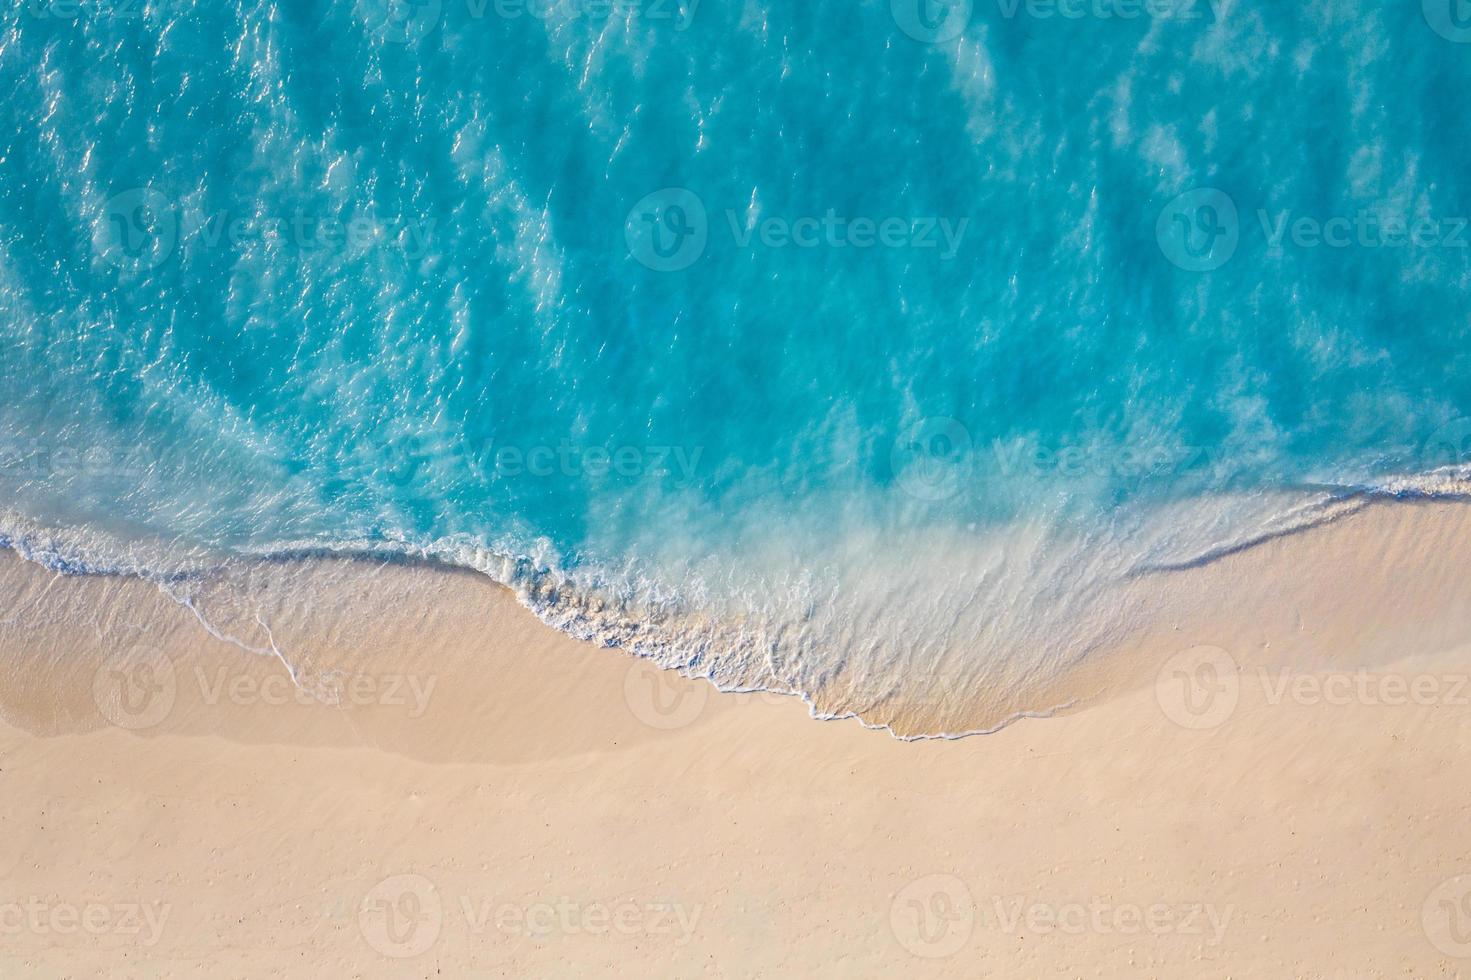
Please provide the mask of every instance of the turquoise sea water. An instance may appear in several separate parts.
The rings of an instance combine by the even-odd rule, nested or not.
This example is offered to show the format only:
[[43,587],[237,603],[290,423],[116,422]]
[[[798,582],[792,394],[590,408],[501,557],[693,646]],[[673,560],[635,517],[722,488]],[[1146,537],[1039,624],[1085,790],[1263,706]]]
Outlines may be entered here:
[[0,485],[13,545],[69,569],[174,574],[221,561],[317,549],[399,551],[477,568],[511,585],[550,623],[731,685],[799,691],[846,712],[944,676],[952,691],[992,689],[1084,657],[1098,637],[1061,629],[1122,576],[1192,562],[1349,506],[1364,493],[1456,493],[1470,428],[1471,142],[1471,13],[1461,1],[1305,3],[955,0],[790,4],[705,0],[374,0],[292,3],[29,0],[0,19]]

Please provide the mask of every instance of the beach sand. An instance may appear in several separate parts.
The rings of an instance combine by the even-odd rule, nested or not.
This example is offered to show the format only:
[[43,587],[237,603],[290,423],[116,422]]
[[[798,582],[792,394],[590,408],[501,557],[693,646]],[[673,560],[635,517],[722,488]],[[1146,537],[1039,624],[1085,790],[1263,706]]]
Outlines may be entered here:
[[1155,623],[1068,677],[1051,702],[1074,707],[982,737],[906,742],[849,720],[817,721],[792,697],[727,694],[554,632],[481,576],[421,566],[319,559],[294,563],[292,596],[225,628],[135,578],[62,576],[9,555],[0,564],[0,977],[1150,976],[1471,976],[1471,575],[1471,506],[1394,504],[1135,586],[1158,596]]

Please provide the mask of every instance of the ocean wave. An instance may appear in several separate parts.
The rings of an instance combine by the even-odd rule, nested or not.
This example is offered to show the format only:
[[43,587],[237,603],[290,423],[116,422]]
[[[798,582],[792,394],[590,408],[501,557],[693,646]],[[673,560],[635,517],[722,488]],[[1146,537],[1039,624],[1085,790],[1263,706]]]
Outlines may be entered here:
[[[1233,554],[1350,517],[1369,505],[1467,499],[1466,471],[1452,469],[1390,477],[1373,485],[1318,486],[1269,494],[1205,498],[1159,507],[1079,536],[1033,523],[970,536],[939,528],[903,551],[877,527],[833,543],[833,565],[820,571],[802,567],[795,552],[760,576],[716,584],[706,568],[675,579],[648,565],[569,568],[548,542],[520,550],[498,550],[466,536],[416,539],[393,535],[345,540],[285,540],[221,552],[87,528],[44,527],[11,510],[0,518],[0,546],[63,575],[128,575],[146,580],[193,612],[207,633],[254,653],[279,657],[292,670],[294,653],[278,647],[263,612],[311,583],[292,577],[291,568],[334,559],[415,564],[473,571],[506,588],[543,623],[580,640],[623,650],[730,692],[761,691],[802,698],[815,719],[847,719],[906,738],[952,738],[991,732],[1022,718],[1044,717],[1065,706],[1037,700],[1069,671],[1141,627],[1139,610],[1116,605],[1120,589],[1133,579],[1198,569]],[[229,622],[261,625],[265,639],[248,639]],[[977,728],[965,723],[978,716],[991,719]]]

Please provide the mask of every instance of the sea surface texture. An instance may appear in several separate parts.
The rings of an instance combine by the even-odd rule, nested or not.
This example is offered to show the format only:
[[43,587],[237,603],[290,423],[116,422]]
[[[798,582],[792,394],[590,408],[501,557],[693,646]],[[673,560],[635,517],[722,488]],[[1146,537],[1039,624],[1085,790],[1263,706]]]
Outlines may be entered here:
[[819,713],[881,722],[895,700],[996,698],[1077,663],[1128,628],[1108,604],[1117,582],[1192,565],[1383,498],[1463,493],[1471,414],[1471,11],[1462,0],[1216,0],[816,0],[295,0],[289,3],[23,0],[0,13],[0,485],[8,544],[68,572],[147,574],[188,603],[218,568],[327,552],[399,555],[474,568],[512,587],[547,623],[731,687],[802,693]]

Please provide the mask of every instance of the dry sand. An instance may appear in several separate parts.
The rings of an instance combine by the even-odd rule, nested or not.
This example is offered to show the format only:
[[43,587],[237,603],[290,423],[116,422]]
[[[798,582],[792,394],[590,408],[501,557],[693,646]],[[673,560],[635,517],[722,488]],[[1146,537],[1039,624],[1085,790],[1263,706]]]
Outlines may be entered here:
[[210,636],[194,613],[137,579],[62,577],[9,556],[0,561],[0,977],[1094,976],[1471,976],[1471,575],[1471,507],[1380,505],[1350,519],[1145,584],[1160,593],[1158,625],[1069,679],[1073,711],[966,740],[903,742],[850,721],[818,722],[793,698],[727,694],[551,632],[499,588],[469,573],[324,560],[300,566],[314,584],[301,608],[269,609],[270,639],[240,634],[250,646],[275,643],[293,665]]

